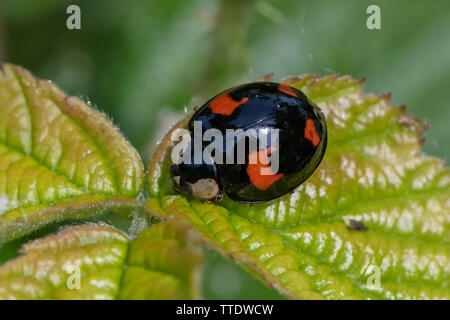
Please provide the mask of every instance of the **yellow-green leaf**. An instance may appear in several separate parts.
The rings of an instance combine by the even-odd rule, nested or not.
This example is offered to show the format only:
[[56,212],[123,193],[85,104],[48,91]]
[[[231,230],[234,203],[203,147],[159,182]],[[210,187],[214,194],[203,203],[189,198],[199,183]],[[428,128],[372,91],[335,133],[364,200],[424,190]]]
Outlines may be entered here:
[[108,225],[90,224],[67,228],[57,234],[33,241],[23,246],[21,250],[22,255],[0,267],[0,299],[194,299],[200,297],[199,290],[202,256],[198,237],[185,225],[173,222],[164,222],[146,229],[133,241],[120,231]]
[[91,108],[78,98],[68,97],[51,82],[37,79],[25,70],[17,66],[5,64],[0,72],[0,243],[16,238],[36,229],[43,224],[66,218],[82,217],[97,214],[109,209],[116,209],[134,207],[138,204],[134,199],[140,194],[143,182],[143,168],[141,159],[135,150],[107,118],[104,114]]
[[[307,75],[284,80],[284,82],[301,90],[325,112],[328,126],[328,147],[323,161],[315,173],[292,193],[266,203],[251,205],[234,202],[227,198],[212,204],[184,198],[174,192],[169,177],[170,131],[156,150],[149,166],[148,180],[150,200],[146,204],[147,210],[164,219],[171,216],[189,222],[202,234],[207,244],[244,266],[248,270],[289,297],[304,299],[404,299],[421,298],[426,299],[450,299],[450,171],[440,159],[428,157],[420,152],[421,136],[426,127],[423,122],[405,113],[404,107],[391,107],[389,95],[363,94],[361,82],[348,77]],[[354,230],[358,222],[364,224],[369,230]],[[176,126],[185,126],[189,116]]]

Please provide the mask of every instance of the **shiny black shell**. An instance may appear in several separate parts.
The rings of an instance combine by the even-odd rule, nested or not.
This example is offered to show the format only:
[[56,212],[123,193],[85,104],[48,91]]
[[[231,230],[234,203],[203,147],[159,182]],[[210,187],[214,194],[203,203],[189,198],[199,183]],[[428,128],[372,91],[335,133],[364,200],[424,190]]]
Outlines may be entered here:
[[[195,112],[187,127],[192,135],[194,131],[194,121],[201,121],[203,131],[213,128],[218,129],[225,135],[227,129],[256,129],[279,129],[279,141],[278,148],[273,151],[269,150],[270,154],[278,151],[279,166],[278,170],[274,176],[258,176],[248,162],[251,150],[246,149],[246,162],[242,164],[230,163],[207,165],[184,166],[185,177],[193,181],[197,177],[211,176],[212,171],[214,178],[229,198],[240,202],[253,203],[267,201],[281,196],[291,191],[307,179],[319,165],[324,155],[327,142],[327,131],[325,118],[320,109],[316,106],[300,91],[292,87],[272,82],[257,82],[246,84],[226,90],[211,99]],[[227,158],[224,145],[224,151],[223,159]]]

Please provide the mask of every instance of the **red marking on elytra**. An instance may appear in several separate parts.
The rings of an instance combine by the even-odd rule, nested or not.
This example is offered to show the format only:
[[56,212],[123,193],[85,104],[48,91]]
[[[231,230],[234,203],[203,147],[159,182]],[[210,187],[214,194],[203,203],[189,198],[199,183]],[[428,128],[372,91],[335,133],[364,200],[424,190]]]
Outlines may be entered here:
[[211,109],[213,113],[215,113],[225,115],[231,115],[236,108],[237,108],[248,101],[250,99],[247,97],[243,98],[239,101],[236,101],[229,96],[229,91],[227,91],[212,101],[209,106]]
[[265,168],[271,170],[268,157],[270,154],[270,147],[266,150],[260,151],[255,151],[249,154],[249,163],[247,167],[246,171],[249,177],[250,182],[258,189],[262,190],[266,190],[274,183],[283,177],[285,175],[282,173],[278,174],[266,175],[262,175],[261,171]]
[[278,89],[278,90],[283,92],[289,95],[296,97],[298,97],[297,93],[294,91],[292,87],[283,84],[279,84]]
[[306,125],[304,131],[304,137],[312,142],[313,146],[316,147],[320,142],[320,138],[316,130],[314,122],[312,119],[307,119],[306,121]]

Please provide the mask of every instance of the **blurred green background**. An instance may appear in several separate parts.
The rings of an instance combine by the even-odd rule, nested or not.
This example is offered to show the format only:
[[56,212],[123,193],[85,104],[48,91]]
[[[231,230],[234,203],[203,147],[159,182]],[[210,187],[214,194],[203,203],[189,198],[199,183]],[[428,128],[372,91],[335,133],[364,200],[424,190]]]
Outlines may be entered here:
[[[450,1],[414,1],[318,0],[314,1],[272,0],[149,0],[145,1],[95,0],[74,1],[54,0],[0,0],[0,60],[22,65],[41,78],[51,79],[69,94],[81,97],[109,115],[147,160],[157,141],[171,123],[180,118],[185,110],[226,88],[274,72],[274,79],[306,73],[340,73],[366,79],[366,92],[384,93],[391,92],[393,105],[407,104],[407,111],[431,123],[433,128],[426,133],[427,142],[423,148],[428,154],[448,159],[450,155],[450,105],[448,96],[450,83]],[[207,250],[208,259],[204,283],[205,298],[226,299],[251,299],[280,298],[276,292],[267,288],[230,262]],[[66,26],[66,9],[72,3],[81,7],[81,30],[68,30]],[[366,26],[367,8],[372,3],[381,7],[381,30],[368,30]],[[16,250],[13,243],[8,250]]]

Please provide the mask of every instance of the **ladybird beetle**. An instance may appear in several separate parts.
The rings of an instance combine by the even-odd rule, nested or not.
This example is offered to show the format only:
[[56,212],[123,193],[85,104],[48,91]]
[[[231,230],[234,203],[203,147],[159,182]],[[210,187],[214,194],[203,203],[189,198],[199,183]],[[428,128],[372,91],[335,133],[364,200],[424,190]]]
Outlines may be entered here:
[[[319,107],[315,105],[299,90],[289,86],[273,82],[255,82],[238,86],[227,90],[212,98],[196,111],[190,120],[187,127],[191,139],[182,153],[187,161],[171,165],[170,172],[177,192],[190,194],[202,200],[220,200],[224,191],[231,200],[247,203],[258,203],[274,199],[291,191],[302,183],[313,173],[320,163],[324,155],[327,143],[327,130],[325,118]],[[207,153],[208,143],[214,143],[216,148],[211,152]],[[209,129],[214,133],[205,140],[205,136]],[[194,141],[199,137],[204,140],[199,143]],[[225,137],[219,140],[219,134]],[[273,166],[275,158],[277,163]]]

